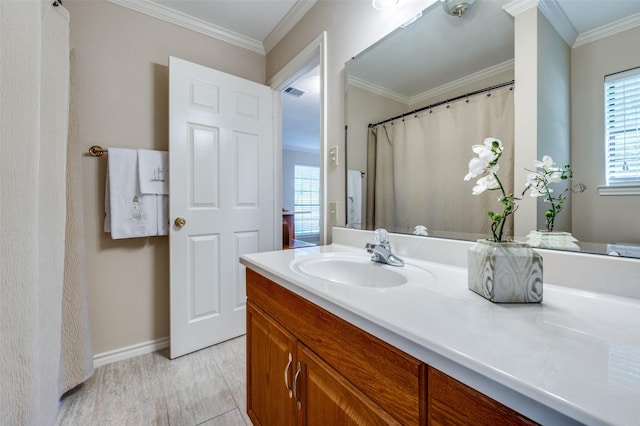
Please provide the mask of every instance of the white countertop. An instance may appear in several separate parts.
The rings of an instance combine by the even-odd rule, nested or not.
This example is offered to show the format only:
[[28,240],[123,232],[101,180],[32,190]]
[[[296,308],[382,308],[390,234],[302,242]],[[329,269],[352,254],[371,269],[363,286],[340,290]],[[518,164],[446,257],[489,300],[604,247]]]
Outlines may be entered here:
[[290,263],[297,258],[323,252],[344,252],[363,253],[364,249],[335,244],[327,246],[242,255],[241,263],[340,317],[543,424],[566,424],[566,416],[579,423],[592,424],[636,425],[640,423],[640,300],[589,292],[545,284],[542,304],[494,304],[467,289],[467,269],[404,257],[405,263],[425,269],[434,274],[436,281],[426,284],[409,284],[384,289],[347,286],[304,277],[290,268]]

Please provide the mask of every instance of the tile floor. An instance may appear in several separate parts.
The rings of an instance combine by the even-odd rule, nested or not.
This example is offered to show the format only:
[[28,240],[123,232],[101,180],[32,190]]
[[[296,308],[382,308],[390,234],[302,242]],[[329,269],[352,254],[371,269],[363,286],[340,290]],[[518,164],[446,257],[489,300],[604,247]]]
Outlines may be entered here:
[[76,390],[69,393],[62,399],[56,425],[123,425],[243,426],[252,425],[246,413],[245,335],[231,340],[173,360],[168,358],[168,349],[114,363],[97,368],[91,378]]

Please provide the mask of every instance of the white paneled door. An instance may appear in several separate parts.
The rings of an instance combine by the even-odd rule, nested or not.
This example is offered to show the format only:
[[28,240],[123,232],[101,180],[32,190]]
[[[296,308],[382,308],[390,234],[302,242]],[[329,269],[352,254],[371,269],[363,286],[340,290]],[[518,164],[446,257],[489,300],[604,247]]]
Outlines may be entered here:
[[244,266],[239,264],[239,255],[274,249],[274,186],[273,93],[269,87],[172,57],[169,62],[170,74],[170,287],[171,359],[245,333],[245,307]]

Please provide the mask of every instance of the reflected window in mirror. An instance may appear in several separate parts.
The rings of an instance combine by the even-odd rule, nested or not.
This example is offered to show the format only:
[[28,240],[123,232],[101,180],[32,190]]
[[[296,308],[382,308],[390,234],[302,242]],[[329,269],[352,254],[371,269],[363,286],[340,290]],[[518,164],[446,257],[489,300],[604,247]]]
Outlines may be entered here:
[[295,188],[294,197],[294,207],[295,239],[317,244],[319,238],[320,226],[320,170],[318,166],[300,164],[296,164],[294,170],[294,184]]
[[[606,76],[604,85],[605,95],[605,122],[606,136],[605,140],[606,160],[606,186],[631,185],[640,185],[640,107],[640,67]],[[636,190],[640,195],[640,187]]]

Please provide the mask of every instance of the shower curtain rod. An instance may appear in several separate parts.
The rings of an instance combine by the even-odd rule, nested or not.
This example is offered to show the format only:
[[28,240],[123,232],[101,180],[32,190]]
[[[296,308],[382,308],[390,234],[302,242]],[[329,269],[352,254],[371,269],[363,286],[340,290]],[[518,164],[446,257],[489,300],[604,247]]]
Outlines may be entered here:
[[468,93],[448,99],[434,103],[424,107],[384,120],[374,124],[369,124],[367,128],[372,128],[385,123],[413,114],[455,101],[479,94],[491,91],[505,86],[514,85],[515,80],[510,80],[512,81],[502,83]]

